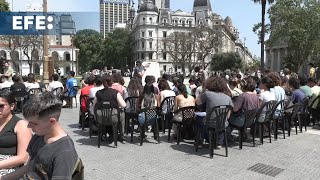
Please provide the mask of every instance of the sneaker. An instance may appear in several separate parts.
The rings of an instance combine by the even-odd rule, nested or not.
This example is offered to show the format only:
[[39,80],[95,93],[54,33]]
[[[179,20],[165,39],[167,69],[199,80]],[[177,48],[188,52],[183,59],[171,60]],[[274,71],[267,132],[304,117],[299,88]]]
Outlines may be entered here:
[[223,146],[219,145],[214,149],[220,150],[222,147]]

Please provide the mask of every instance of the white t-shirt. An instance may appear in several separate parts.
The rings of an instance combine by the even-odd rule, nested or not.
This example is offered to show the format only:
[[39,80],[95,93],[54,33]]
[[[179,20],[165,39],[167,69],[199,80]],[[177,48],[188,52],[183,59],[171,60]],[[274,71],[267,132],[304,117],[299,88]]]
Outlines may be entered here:
[[[263,102],[263,103],[271,101],[275,101],[276,99],[275,93],[274,93],[270,91],[263,91],[260,95],[260,97],[259,97]],[[263,112],[266,112],[266,107],[264,107]]]
[[13,86],[13,82],[5,81],[2,83],[0,83],[0,89],[6,88],[10,88],[11,86],[12,84]]
[[49,83],[47,90],[50,91],[51,91],[57,88],[62,87],[63,89],[63,84],[61,82],[57,81],[51,81],[53,82]]
[[[98,87],[94,87],[90,89],[89,99],[90,98],[94,98],[97,91],[104,89],[104,86],[102,85]],[[94,109],[93,104],[90,104],[89,110],[92,115],[94,115]]]
[[31,89],[38,88],[40,88],[39,84],[36,82],[34,83],[25,83],[26,88],[27,92]]

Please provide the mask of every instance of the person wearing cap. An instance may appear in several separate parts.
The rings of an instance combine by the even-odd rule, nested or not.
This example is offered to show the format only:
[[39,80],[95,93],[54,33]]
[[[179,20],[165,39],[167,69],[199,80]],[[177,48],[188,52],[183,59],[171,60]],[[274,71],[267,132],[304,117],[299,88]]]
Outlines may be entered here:
[[[69,77],[71,77],[67,80],[66,85],[66,87],[64,91],[64,95],[63,100],[65,100],[70,99],[67,97],[70,97],[71,95],[71,97],[76,95],[78,93],[74,91],[73,87],[78,86],[78,82],[77,81],[74,77],[75,76],[75,72],[74,71],[70,71],[69,73]],[[67,101],[67,104],[64,106],[62,107],[69,107],[71,104],[71,102]]]

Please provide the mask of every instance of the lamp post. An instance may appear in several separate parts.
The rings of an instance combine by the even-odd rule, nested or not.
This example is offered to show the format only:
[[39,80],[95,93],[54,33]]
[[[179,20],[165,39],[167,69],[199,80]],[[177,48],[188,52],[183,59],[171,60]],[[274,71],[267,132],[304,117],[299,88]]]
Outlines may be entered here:
[[[48,36],[46,31],[43,37],[43,44],[44,42],[43,46],[44,56],[43,73],[43,83],[48,84],[49,82],[49,65],[48,48]],[[43,0],[43,12],[46,16],[47,15],[47,11],[48,9],[47,4],[47,0]],[[47,27],[47,22],[46,25]]]
[[244,57],[243,59],[244,61],[244,75],[247,68],[246,55],[246,46],[245,45],[246,37],[244,37],[244,52],[243,50],[244,54],[243,53]]

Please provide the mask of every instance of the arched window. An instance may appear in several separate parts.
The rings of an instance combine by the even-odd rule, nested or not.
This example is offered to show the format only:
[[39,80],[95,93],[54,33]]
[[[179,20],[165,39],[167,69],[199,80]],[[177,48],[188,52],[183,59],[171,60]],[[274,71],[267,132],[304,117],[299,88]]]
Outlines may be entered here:
[[12,60],[19,60],[20,59],[19,56],[19,52],[17,51],[13,51],[11,57]]
[[52,55],[52,60],[54,61],[58,61],[59,60],[59,56],[58,52],[54,51],[53,51],[51,55]]
[[39,54],[38,50],[34,49],[31,54],[33,60],[39,60]]
[[64,51],[64,60],[67,61],[71,61],[71,58],[70,53],[66,51],[65,53]]
[[0,57],[4,57],[5,60],[7,60],[7,53],[3,50],[1,50],[0,53]]
[[40,68],[38,64],[36,63],[34,63],[34,74],[36,75],[40,75]]

